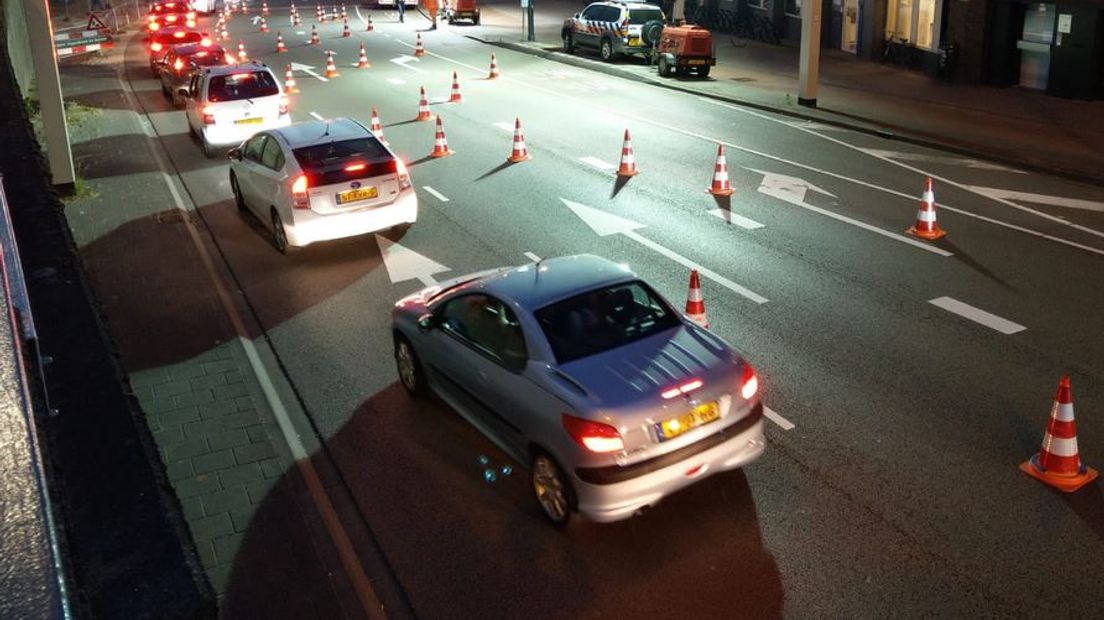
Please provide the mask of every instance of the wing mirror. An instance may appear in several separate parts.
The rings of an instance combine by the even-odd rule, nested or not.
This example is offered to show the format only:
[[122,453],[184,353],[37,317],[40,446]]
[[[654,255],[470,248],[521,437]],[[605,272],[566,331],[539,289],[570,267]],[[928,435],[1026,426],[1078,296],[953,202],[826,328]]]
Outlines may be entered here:
[[177,90],[177,94],[184,98],[190,98],[191,94],[190,89],[186,88],[180,88]]
[[231,160],[241,160],[242,153],[240,147],[235,147],[230,149],[227,153],[227,158]]
[[419,328],[423,333],[433,330],[438,324],[438,320],[432,313],[428,313],[419,317],[417,323]]

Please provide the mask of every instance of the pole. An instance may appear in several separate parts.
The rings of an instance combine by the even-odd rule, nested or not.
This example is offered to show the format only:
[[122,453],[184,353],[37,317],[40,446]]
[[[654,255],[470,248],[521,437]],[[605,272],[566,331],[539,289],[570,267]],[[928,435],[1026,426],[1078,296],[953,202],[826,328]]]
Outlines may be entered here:
[[535,41],[534,22],[534,11],[533,0],[529,0],[527,4],[528,33],[527,41]]
[[685,0],[674,0],[671,13],[671,21],[676,24],[685,17]]
[[65,115],[64,104],[54,47],[48,0],[23,0],[28,36],[32,52],[36,90],[42,116],[42,124],[46,139],[46,150],[53,185],[64,193],[72,192],[75,182],[75,175]]
[[821,32],[822,8],[822,0],[804,0],[801,7],[802,15],[802,23],[800,52],[798,104],[816,108],[819,73],[819,63]]

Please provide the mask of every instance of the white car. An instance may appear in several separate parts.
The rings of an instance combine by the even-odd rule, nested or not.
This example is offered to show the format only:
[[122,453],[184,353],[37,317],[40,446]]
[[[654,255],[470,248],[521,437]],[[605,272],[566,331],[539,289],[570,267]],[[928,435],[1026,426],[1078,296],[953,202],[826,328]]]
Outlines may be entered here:
[[290,248],[306,246],[316,242],[350,237],[392,228],[404,228],[417,220],[417,199],[405,163],[358,121],[345,118],[301,122],[282,128],[259,132],[229,152],[231,186],[238,209],[251,212],[269,225],[274,245],[283,254]]
[[258,131],[288,126],[291,122],[288,110],[288,101],[278,79],[269,67],[257,61],[247,63],[203,68],[194,74],[188,87],[179,89],[178,94],[184,101],[190,131],[201,140],[206,157],[214,157],[226,147],[238,144]]

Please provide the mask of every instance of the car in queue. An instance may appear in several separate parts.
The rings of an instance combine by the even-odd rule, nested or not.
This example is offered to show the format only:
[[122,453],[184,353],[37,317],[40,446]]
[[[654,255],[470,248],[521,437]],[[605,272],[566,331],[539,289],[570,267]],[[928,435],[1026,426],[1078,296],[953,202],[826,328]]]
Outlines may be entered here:
[[529,465],[531,486],[539,507],[551,522],[563,526],[575,511],[598,523],[626,519],[653,506],[672,493],[715,474],[747,465],[764,453],[763,408],[757,374],[749,362],[721,338],[691,321],[627,267],[593,255],[576,255],[476,273],[426,288],[397,301],[391,317],[399,382],[415,397],[436,394],[515,460]]
[[189,2],[171,1],[151,4],[147,19],[147,31],[151,34],[163,28],[173,26],[184,26],[190,28],[196,28],[196,12]]
[[174,26],[161,29],[151,34],[147,44],[148,61],[151,73],[154,78],[158,77],[158,73],[165,57],[173,45],[189,43],[212,44],[212,38],[207,34],[190,27],[180,26]]
[[175,107],[180,108],[184,106],[184,100],[178,91],[188,86],[194,73],[201,68],[222,65],[234,64],[238,61],[232,54],[228,54],[224,48],[216,43],[202,41],[198,43],[189,43],[170,46],[168,53],[158,66],[158,74],[163,94],[170,99]]
[[212,158],[260,131],[284,127],[290,124],[289,102],[277,77],[268,66],[258,61],[252,61],[247,63],[199,68],[192,76],[187,88],[178,89],[178,94],[184,101],[185,111],[191,133],[198,138],[207,157]]

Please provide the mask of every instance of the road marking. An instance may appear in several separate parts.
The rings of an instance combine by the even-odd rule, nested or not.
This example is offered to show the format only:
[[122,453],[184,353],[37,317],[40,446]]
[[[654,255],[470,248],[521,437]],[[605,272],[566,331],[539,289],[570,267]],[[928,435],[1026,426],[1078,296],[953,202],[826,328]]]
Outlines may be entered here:
[[311,111],[309,114],[315,119],[320,121],[324,121],[326,119],[320,115],[315,112]]
[[941,297],[929,300],[931,304],[1007,335],[1026,330],[1026,327],[1005,319],[993,314],[949,297]]
[[328,82],[329,79],[313,71],[313,66],[292,62],[291,65],[293,71],[301,71],[318,79],[323,82]]
[[972,190],[992,198],[998,198],[1024,201],[1039,204],[1099,212],[1104,212],[1104,202],[1025,192],[1016,191],[998,188],[991,188],[979,186],[967,186]]
[[514,123],[504,122],[497,122],[492,125],[504,131],[511,132],[513,131],[515,127]]
[[795,426],[794,424],[770,408],[764,406],[763,412],[765,417],[786,431],[792,430]]
[[621,234],[634,241],[690,269],[697,269],[701,275],[758,304],[766,303],[768,299],[661,245],[638,234],[636,230],[645,228],[645,225],[623,218],[619,216],[565,199],[559,199],[601,237],[617,234]]
[[385,266],[392,284],[414,279],[418,280],[425,286],[436,284],[433,274],[450,271],[449,268],[398,243],[392,241],[376,233],[375,238],[380,249]]
[[402,85],[406,84],[405,80],[398,78],[390,77],[392,78],[387,78],[387,82],[388,82],[395,85]]
[[543,259],[537,255],[531,252],[524,252],[525,256],[535,263],[539,263]]
[[423,186],[424,190],[442,202],[449,202],[449,199],[436,190],[429,186]]
[[727,222],[738,226],[747,230],[757,230],[766,226],[729,210],[719,208],[715,208],[708,213]]
[[416,67],[409,66],[409,62],[420,62],[420,59],[407,55],[400,55],[400,56],[390,59],[390,62],[402,67],[413,71],[417,73],[425,73],[423,70]]
[[610,171],[615,170],[617,166],[598,158],[590,156],[580,157],[578,160],[593,167],[603,171]]
[[902,161],[912,161],[938,163],[953,165],[960,165],[977,169],[1007,172],[1018,174],[1028,174],[1024,171],[977,159],[946,156],[940,156],[917,153],[902,152],[878,149],[859,148],[864,152],[870,155],[883,156]]

